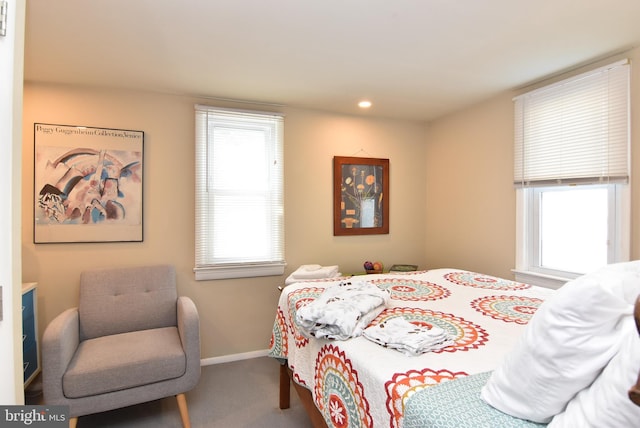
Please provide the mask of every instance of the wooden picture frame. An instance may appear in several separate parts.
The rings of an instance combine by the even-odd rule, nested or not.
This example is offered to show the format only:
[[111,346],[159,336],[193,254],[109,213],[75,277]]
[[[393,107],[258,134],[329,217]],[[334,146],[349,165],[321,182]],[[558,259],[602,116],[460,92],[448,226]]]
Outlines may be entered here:
[[144,135],[142,131],[38,123],[34,123],[34,243],[121,242],[143,242],[143,151]]
[[334,188],[334,236],[385,234],[389,234],[389,159],[335,156],[333,160]]

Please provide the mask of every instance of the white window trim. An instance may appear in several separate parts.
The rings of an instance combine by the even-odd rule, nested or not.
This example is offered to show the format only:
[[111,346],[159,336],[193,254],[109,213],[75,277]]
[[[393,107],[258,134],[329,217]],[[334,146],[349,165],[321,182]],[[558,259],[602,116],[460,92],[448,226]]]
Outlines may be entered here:
[[200,267],[194,268],[195,280],[205,280],[228,279],[252,277],[272,276],[283,275],[287,263],[255,264],[250,264],[240,264],[224,266],[216,266]]
[[514,273],[516,281],[535,285],[553,289],[558,289],[571,279],[568,278],[547,275],[531,270],[528,256],[530,245],[528,239],[531,235],[526,228],[532,227],[527,203],[528,195],[525,188],[518,188],[516,191],[516,268],[511,270]]
[[[531,254],[532,246],[526,238],[535,236],[529,229],[533,228],[533,220],[529,207],[533,202],[529,196],[534,192],[527,192],[527,188],[517,188],[516,193],[516,267],[512,271],[515,275],[516,281],[555,289],[559,288],[567,282],[581,275],[567,272],[547,270],[539,270],[532,266],[533,255]],[[613,193],[615,200],[610,202],[610,207],[615,204],[616,219],[609,223],[610,229],[609,234],[613,236],[616,244],[609,248],[608,263],[626,262],[630,260],[631,212],[630,207],[631,199],[630,184],[617,184]]]
[[[206,264],[196,265],[193,270],[195,275],[195,280],[209,280],[228,279],[283,275],[287,263],[283,260],[281,261],[249,262],[234,262],[228,263]],[[200,105],[195,106],[196,111],[216,110],[252,114],[256,114],[262,116],[274,116],[285,117],[282,113],[247,110],[231,109]],[[202,165],[196,160],[196,211],[198,211],[198,186],[206,186],[206,175],[203,175]],[[276,156],[282,164],[283,153],[282,140],[279,149],[280,153]],[[205,150],[207,149],[199,147],[196,142],[196,156],[200,156],[199,150]],[[199,138],[197,124],[198,120],[196,118],[196,140]],[[281,243],[284,245],[284,236]],[[196,226],[196,234],[199,233]],[[201,180],[205,180],[202,184]]]
[[[630,79],[630,68],[628,58],[534,90],[514,98],[516,104],[514,133],[515,140],[514,183],[516,187],[516,256],[514,273],[517,280],[533,284],[555,288],[580,275],[538,267],[534,255],[537,250],[528,239],[537,239],[534,223],[537,219],[532,194],[527,188],[533,186],[597,184],[595,183],[615,184],[615,192],[609,192],[609,226],[608,235],[613,244],[608,246],[607,263],[623,262],[630,260],[631,204],[629,150],[630,119],[629,115]],[[545,98],[552,100],[556,94],[562,96],[562,88],[565,84],[573,85],[581,81],[588,84],[592,76],[597,80],[599,72],[609,75],[609,71],[614,71],[616,78],[606,81],[615,90],[606,96],[622,97],[623,92],[617,91],[626,88],[625,103],[616,106],[626,105],[626,109],[617,109],[614,113],[627,115],[626,122],[616,122],[617,115],[612,120],[614,133],[609,135],[612,139],[609,144],[606,168],[602,170],[596,161],[600,158],[581,153],[579,160],[583,163],[555,164],[546,162],[545,157],[530,159],[531,163],[526,163],[522,146],[525,123],[534,124],[536,122],[525,122],[522,113],[527,101],[536,98],[544,102]],[[548,166],[556,166],[549,171]],[[559,88],[561,93],[554,93]],[[552,144],[549,149],[555,150]],[[551,140],[557,144],[559,140]],[[529,170],[529,166],[537,167]],[[548,149],[543,145],[542,150]],[[616,217],[610,218],[613,213]]]
[[522,283],[529,284],[552,289],[558,289],[569,281],[570,279],[561,277],[557,277],[549,275],[545,275],[540,273],[520,270],[516,269],[511,269],[515,276],[515,280]]

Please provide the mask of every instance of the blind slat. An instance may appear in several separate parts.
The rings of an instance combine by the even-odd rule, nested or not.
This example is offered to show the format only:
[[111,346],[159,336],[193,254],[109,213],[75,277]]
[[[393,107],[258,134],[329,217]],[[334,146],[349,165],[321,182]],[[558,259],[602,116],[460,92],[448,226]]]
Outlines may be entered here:
[[627,181],[629,174],[629,61],[624,61],[565,80],[556,84],[527,93],[515,98],[514,183],[527,186],[555,183],[568,184],[590,182],[614,182]]
[[196,106],[196,269],[207,267],[252,264],[284,264],[283,165],[283,118],[281,114],[219,109],[203,106]]

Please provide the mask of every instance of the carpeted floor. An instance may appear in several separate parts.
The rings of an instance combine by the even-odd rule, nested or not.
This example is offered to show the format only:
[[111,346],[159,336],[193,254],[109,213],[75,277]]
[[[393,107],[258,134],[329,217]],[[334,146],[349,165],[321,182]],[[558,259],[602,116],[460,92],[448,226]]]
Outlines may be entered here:
[[[202,374],[199,383],[195,389],[187,393],[187,400],[192,427],[249,428],[305,428],[312,426],[293,388],[291,388],[291,408],[284,410],[278,409],[279,364],[269,356],[251,359],[202,367]],[[148,428],[181,427],[181,422],[175,397],[164,399],[103,413],[79,417],[78,428]],[[27,404],[39,404],[37,394],[27,398]]]

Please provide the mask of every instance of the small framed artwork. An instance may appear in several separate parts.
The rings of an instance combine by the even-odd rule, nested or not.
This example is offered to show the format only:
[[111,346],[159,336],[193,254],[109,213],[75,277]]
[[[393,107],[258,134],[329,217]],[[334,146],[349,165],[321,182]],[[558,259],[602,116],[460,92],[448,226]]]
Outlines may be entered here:
[[389,234],[389,160],[387,159],[335,156],[333,161],[334,183],[334,235],[356,235]]
[[144,135],[142,131],[34,123],[34,243],[107,242],[141,242],[143,238],[143,149]]

